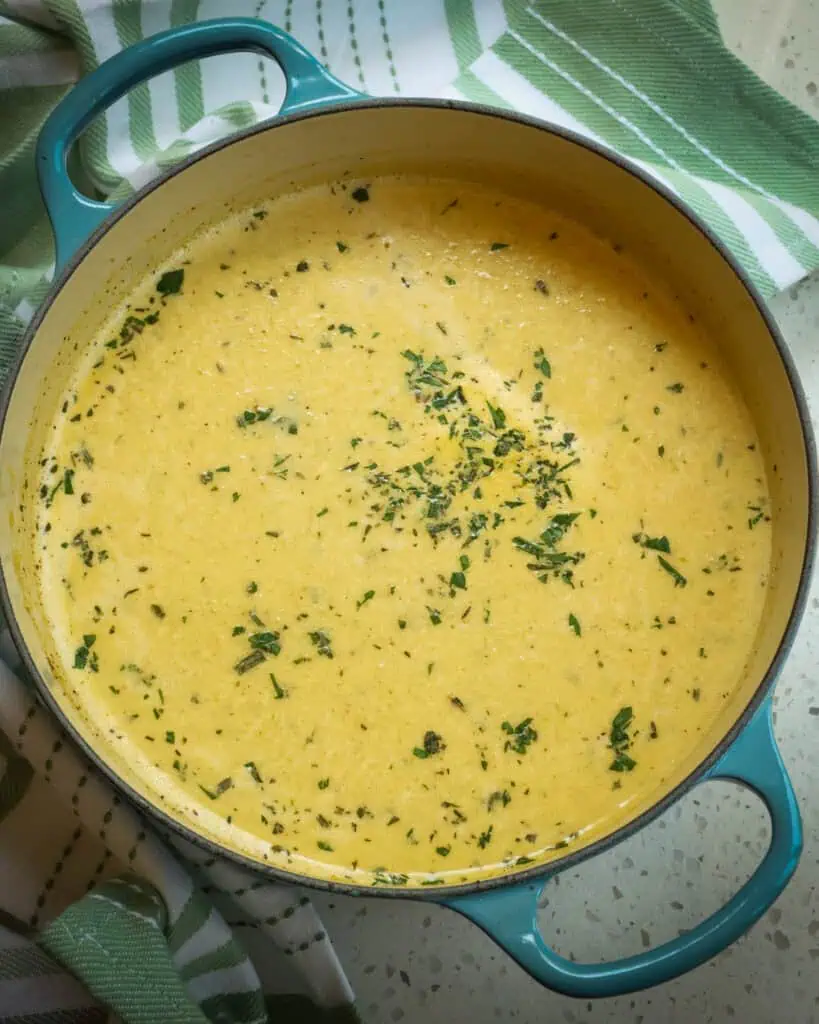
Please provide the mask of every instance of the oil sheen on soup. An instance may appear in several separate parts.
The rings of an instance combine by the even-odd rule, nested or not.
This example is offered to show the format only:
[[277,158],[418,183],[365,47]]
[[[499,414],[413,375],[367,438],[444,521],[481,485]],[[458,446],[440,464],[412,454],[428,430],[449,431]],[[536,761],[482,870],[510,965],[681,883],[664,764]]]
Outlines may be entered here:
[[185,821],[256,859],[308,874],[407,886],[478,879],[546,858],[609,830],[691,750],[740,679],[762,610],[770,550],[765,474],[752,423],[708,336],[666,288],[616,245],[533,203],[456,181],[387,176],[314,187],[253,207],[204,233],[141,286],[89,348],[65,394],[42,458],[38,526],[42,597],[65,687],[126,764]]

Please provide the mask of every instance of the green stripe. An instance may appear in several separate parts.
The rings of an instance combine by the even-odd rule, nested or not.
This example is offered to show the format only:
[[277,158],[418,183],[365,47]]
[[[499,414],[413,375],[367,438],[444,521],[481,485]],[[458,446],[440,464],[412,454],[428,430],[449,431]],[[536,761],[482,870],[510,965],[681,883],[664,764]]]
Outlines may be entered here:
[[587,0],[582,4],[541,5],[541,18],[572,40],[594,40],[594,57],[628,84],[624,84],[543,23],[531,12],[513,5],[508,10],[509,25],[535,49],[547,55],[622,114],[630,118],[689,171],[733,188],[742,188],[741,177],[772,194],[814,211],[819,210],[819,193],[814,185],[819,172],[819,126],[807,115],[771,91],[714,37],[700,28],[666,0],[641,0],[640,17],[622,18],[619,0]]
[[166,170],[173,166],[189,155],[189,154],[195,143],[187,139],[177,139],[157,156],[157,167],[162,171]]
[[[192,61],[174,69],[174,85],[179,116],[180,127],[183,132],[187,131],[205,116],[201,61]],[[170,16],[170,25],[174,27],[196,21],[199,13],[200,0],[172,0]]]
[[248,956],[239,946],[235,940],[231,938],[223,945],[199,957],[180,968],[180,976],[186,981],[193,979],[212,972],[249,964]]
[[[0,112],[0,137],[3,141],[5,151],[0,159],[0,196],[14,196],[14,202],[3,202],[3,231],[0,240],[0,260],[10,263],[9,254],[19,246],[38,221],[44,223],[45,213],[36,177],[33,171],[36,140],[41,127],[54,105],[67,91],[68,87],[60,85],[15,90],[13,102]],[[46,246],[46,252],[51,259],[50,247]]]
[[388,29],[386,15],[386,10],[384,0],[378,0],[379,20],[384,47],[394,91],[398,94],[401,91],[398,79],[397,72],[394,62],[394,55]]
[[768,200],[754,193],[743,191],[743,198],[753,206],[775,232],[779,240],[800,263],[808,270],[819,267],[819,249],[791,219],[780,209]]
[[198,894],[193,893],[185,905],[176,921],[172,926],[168,935],[168,944],[172,953],[176,952],[193,936],[201,930],[210,916],[211,908],[208,902]]
[[39,941],[45,949],[86,985],[92,995],[111,1008],[115,1016],[134,1024],[156,1024],[160,1021],[178,1024],[206,1024],[206,1019],[191,1001],[172,962],[162,929],[164,908],[158,895],[147,886],[130,881],[108,883],[73,904],[43,930]]
[[718,21],[710,0],[670,0],[675,3],[686,16],[692,18],[702,29],[711,33],[720,38],[719,26]]
[[37,28],[16,23],[0,25],[0,56],[4,57],[22,55],[27,57],[54,52],[66,52],[71,50],[70,43],[62,37],[41,27]]
[[4,948],[0,954],[0,983],[27,977],[49,976],[62,973],[62,969],[42,950],[31,942],[24,945]]
[[500,108],[510,109],[509,104],[481,80],[471,71],[465,71],[452,84],[470,101]]
[[667,167],[662,158],[649,144],[598,105],[593,98],[584,94],[557,73],[535,58],[515,39],[507,34],[495,43],[492,49],[500,58],[525,77],[532,85],[561,106],[613,148],[655,167],[677,188],[683,198],[726,242],[765,295],[773,295],[777,289],[733,221],[705,190],[684,173]]
[[[135,153],[140,161],[147,162],[151,160],[158,148],[153,128],[153,120],[150,90],[147,81],[134,86],[127,94],[128,120],[130,140]],[[141,3],[137,0],[113,0],[113,17],[119,43],[123,49],[142,40],[143,36],[141,22]]]
[[482,48],[477,28],[473,6],[473,0],[445,0],[444,6],[449,32],[459,69],[462,72],[469,68],[482,53]]
[[323,0],[316,0],[315,11],[319,44],[319,55],[323,63],[327,64],[328,56],[324,31],[323,12]]
[[761,265],[756,255],[734,222],[723,209],[705,189],[685,174],[669,169],[664,169],[663,174],[677,190],[681,199],[688,204],[728,247],[766,298],[774,295],[778,290],[774,282]]
[[[109,193],[119,181],[121,176],[115,171],[108,158],[108,130],[106,117],[97,117],[86,130],[80,140],[79,145],[85,170],[96,187],[105,195]],[[51,11],[67,29],[70,36],[79,50],[84,72],[87,73],[99,65],[99,59],[82,13],[76,0],[59,0],[59,8]]]
[[364,78],[359,46],[356,33],[353,0],[348,0],[347,13],[350,44],[353,56],[353,61],[356,68],[357,76],[360,86],[366,91],[366,83]]
[[257,122],[257,115],[252,105],[246,101],[238,101],[220,108],[216,113],[217,116],[225,120],[231,128],[240,129],[251,126]]

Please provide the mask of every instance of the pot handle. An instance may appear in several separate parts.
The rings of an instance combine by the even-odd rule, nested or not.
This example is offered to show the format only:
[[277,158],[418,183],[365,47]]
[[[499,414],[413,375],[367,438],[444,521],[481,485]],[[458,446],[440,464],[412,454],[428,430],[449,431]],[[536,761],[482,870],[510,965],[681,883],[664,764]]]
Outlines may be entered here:
[[588,998],[622,995],[668,981],[707,961],[734,942],[755,923],[783,891],[795,869],[802,849],[802,827],[795,796],[773,735],[770,698],[766,699],[731,747],[706,775],[705,780],[725,779],[739,782],[757,793],[765,803],[771,819],[772,835],[768,852],[752,876],[727,904],[693,929],[656,948],[625,959],[599,964],[576,963],[559,955],[547,946],[538,930],[537,901],[549,878],[441,901],[479,925],[534,978],[550,988],[573,997]]
[[224,18],[186,24],[155,35],[116,54],[78,82],[50,114],[41,131],[36,147],[36,161],[39,183],[55,235],[57,268],[61,267],[94,230],[115,208],[115,204],[94,200],[78,192],[68,176],[66,162],[69,149],[86,127],[99,115],[139,83],[188,61],[235,51],[255,51],[275,58],[286,78],[286,94],[280,113],[287,114],[306,111],[329,103],[358,98],[362,95],[334,77],[294,38],[269,23],[249,18]]

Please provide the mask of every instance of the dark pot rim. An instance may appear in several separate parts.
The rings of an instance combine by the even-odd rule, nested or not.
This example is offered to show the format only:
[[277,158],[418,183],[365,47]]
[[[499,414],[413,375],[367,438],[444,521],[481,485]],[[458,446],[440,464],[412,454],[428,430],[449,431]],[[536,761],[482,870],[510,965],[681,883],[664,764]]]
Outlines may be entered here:
[[789,350],[755,285],[730,251],[711,229],[677,196],[629,160],[572,131],[535,118],[479,104],[451,100],[379,98],[340,102],[255,125],[203,147],[151,181],[126,200],[87,237],[59,272],[23,336],[18,354],[8,373],[0,399],[0,440],[4,434],[12,393],[31,344],[52,303],[98,240],[145,197],[192,165],[232,145],[296,121],[374,109],[414,107],[462,111],[494,119],[509,121],[562,138],[619,167],[677,209],[721,256],[748,293],[768,331],[783,366],[798,413],[807,460],[808,489],[807,536],[797,592],[777,650],[746,707],[712,751],[685,778],[634,819],[581,849],[542,864],[471,882],[424,888],[357,884],[313,877],[265,863],[202,835],[139,792],[116,772],[82,735],[38,671],[17,622],[8,587],[4,565],[0,563],[0,603],[21,661],[35,685],[38,697],[91,763],[101,770],[115,789],[125,794],[154,827],[162,826],[212,855],[225,858],[247,870],[281,882],[348,895],[442,901],[492,889],[545,879],[606,851],[650,824],[702,780],[737,738],[773,686],[792,645],[805,607],[817,543],[817,491],[816,446],[806,399]]

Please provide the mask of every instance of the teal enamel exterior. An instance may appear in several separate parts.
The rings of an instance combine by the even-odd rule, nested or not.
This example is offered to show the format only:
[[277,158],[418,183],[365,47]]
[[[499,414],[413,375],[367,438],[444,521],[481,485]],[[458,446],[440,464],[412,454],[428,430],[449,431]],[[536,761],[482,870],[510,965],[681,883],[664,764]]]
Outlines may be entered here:
[[[541,938],[536,919],[538,898],[556,871],[536,879],[436,900],[475,922],[542,984],[569,995],[584,998],[614,996],[663,983],[707,961],[739,938],[775,901],[795,871],[802,846],[802,829],[796,798],[773,737],[770,698],[766,698],[734,743],[702,779],[732,779],[747,786],[763,798],[771,818],[772,838],[768,852],[752,877],[728,903],[688,933],[636,956],[606,964],[578,964],[554,953]],[[158,34],[116,55],[83,80],[60,102],[42,129],[36,153],[39,182],[56,238],[57,268],[62,268],[116,207],[112,204],[92,200],[76,191],[66,172],[66,158],[71,146],[92,120],[137,84],[187,61],[234,51],[250,50],[274,57],[285,74],[287,89],[281,114],[295,114],[366,97],[336,79],[292,37],[273,26],[254,19],[230,18],[186,25]],[[437,899],[431,891],[425,898]]]
[[764,913],[784,889],[796,869],[802,847],[802,827],[795,795],[774,739],[769,696],[728,751],[706,775],[704,781],[720,779],[737,781],[758,794],[765,804],[771,818],[772,836],[768,852],[750,879],[730,901],[690,931],[666,943],[629,958],[602,964],[579,964],[556,954],[544,941],[537,926],[537,902],[550,878],[443,901],[481,927],[536,979],[551,988],[571,996],[589,998],[621,995],[668,981],[704,963],[741,937]]
[[298,113],[340,102],[364,97],[334,77],[301,44],[275,26],[250,18],[230,18],[184,25],[156,35],[117,54],[79,82],[56,107],[43,126],[36,149],[36,162],[39,182],[55,236],[58,271],[115,208],[113,204],[96,201],[80,193],[71,183],[66,170],[66,159],[71,146],[92,121],[137,84],[191,60],[237,51],[254,51],[276,59],[286,78],[286,95],[280,114]]

